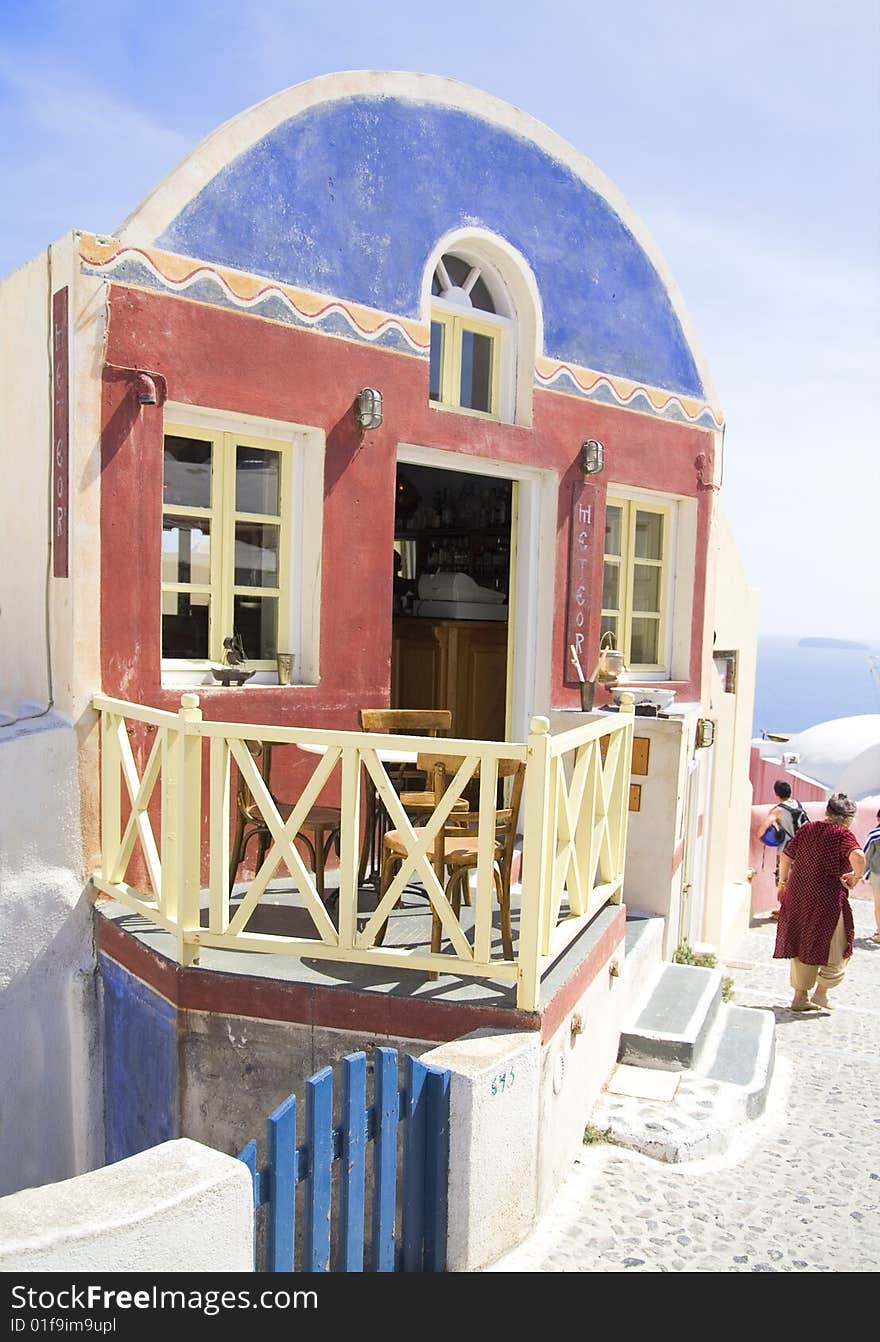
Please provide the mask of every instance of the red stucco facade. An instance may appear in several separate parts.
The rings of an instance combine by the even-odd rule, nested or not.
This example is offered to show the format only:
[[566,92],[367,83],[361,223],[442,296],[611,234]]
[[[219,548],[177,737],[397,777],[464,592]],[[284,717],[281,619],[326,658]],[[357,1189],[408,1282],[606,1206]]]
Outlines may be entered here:
[[[182,299],[115,285],[110,290],[101,444],[101,662],[104,693],[176,712],[181,688],[162,688],[160,611],[163,405],[139,406],[131,368],[160,374],[170,401],[315,427],[326,433],[319,684],[198,689],[204,716],[211,720],[357,729],[357,709],[389,704],[392,611],[391,570],[397,447],[402,442],[549,469],[559,474],[551,690],[551,707],[578,707],[579,693],[564,683],[572,485],[581,479],[579,445],[588,436],[606,443],[606,470],[590,484],[595,506],[587,646],[598,647],[606,482],[693,497],[698,507],[689,681],[672,683],[680,700],[699,699],[707,548],[712,493],[700,489],[696,456],[713,454],[712,433],[535,388],[532,427],[497,423],[432,408],[428,400],[426,361],[304,331]],[[315,765],[309,756],[279,752],[273,766],[273,789],[292,801]],[[368,384],[383,389],[385,412],[382,428],[365,434],[356,426],[351,407],[357,391]],[[132,743],[142,764],[152,743],[151,729],[133,723]],[[321,795],[327,805],[337,800],[334,786]]]
[[[159,613],[163,418],[161,406],[138,406],[131,379],[114,370],[136,367],[161,373],[170,400],[320,428],[326,433],[319,685],[203,690],[203,708],[213,718],[354,728],[358,707],[388,703],[391,632],[391,551],[394,533],[394,491],[397,445],[404,442],[557,471],[559,488],[551,701],[554,707],[575,706],[578,693],[563,684],[571,487],[580,477],[578,448],[583,438],[598,437],[606,444],[606,470],[592,487],[596,509],[592,537],[601,552],[606,482],[696,498],[698,514],[689,681],[675,683],[679,699],[699,699],[707,541],[712,492],[700,489],[695,458],[703,452],[712,466],[712,433],[535,388],[532,427],[501,424],[430,407],[427,392],[427,363],[408,356],[303,331],[182,299],[112,286],[102,434],[102,679],[105,692],[156,706],[175,708],[180,691],[161,690]],[[383,388],[386,414],[381,428],[364,435],[356,426],[350,409],[357,390],[367,384]],[[598,645],[602,553],[593,556],[587,646]]]

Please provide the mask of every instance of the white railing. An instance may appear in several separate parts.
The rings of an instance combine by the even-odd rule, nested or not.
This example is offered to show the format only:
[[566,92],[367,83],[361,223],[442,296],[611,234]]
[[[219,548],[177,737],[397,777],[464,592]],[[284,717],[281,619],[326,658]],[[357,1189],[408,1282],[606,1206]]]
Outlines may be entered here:
[[[97,888],[173,934],[180,963],[192,963],[204,947],[293,955],[515,981],[519,1008],[536,1008],[542,973],[606,902],[621,902],[632,736],[632,714],[616,714],[551,738],[546,718],[533,718],[528,744],[415,737],[203,721],[197,695],[184,693],[177,715],[98,695],[92,700],[102,723],[102,861],[92,880]],[[514,760],[525,764],[524,836],[519,934],[512,960],[499,953],[493,938],[495,814],[499,760]],[[434,843],[457,801],[478,773],[480,819],[475,874],[472,882],[473,934],[466,937],[432,861]],[[358,907],[362,785],[368,775],[407,853],[377,908],[366,912]],[[416,832],[378,755],[390,749],[414,754],[427,749],[464,758],[439,805]],[[338,781],[341,813],[338,899],[332,916],[294,839],[325,786]],[[233,759],[272,838],[264,861],[232,906],[229,873]],[[316,765],[287,819],[283,819],[246,743],[253,742],[317,749]],[[448,947],[444,951],[380,944],[388,914],[413,876],[419,877]],[[312,927],[306,936],[249,931],[249,922],[283,863],[295,883]],[[203,742],[209,743],[207,926],[202,926],[202,842]],[[157,733],[141,774],[138,768],[126,725],[142,722]],[[139,848],[145,890],[128,883],[127,873]]]

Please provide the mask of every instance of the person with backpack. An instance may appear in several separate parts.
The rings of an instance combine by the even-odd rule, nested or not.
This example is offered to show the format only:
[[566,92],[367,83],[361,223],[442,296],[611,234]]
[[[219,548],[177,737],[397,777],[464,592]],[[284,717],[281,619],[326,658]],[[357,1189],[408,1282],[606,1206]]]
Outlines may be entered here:
[[874,905],[876,928],[875,933],[870,940],[876,943],[880,943],[880,810],[876,818],[878,823],[869,833],[863,846],[866,859],[865,879],[871,887]]
[[[777,849],[775,878],[778,896],[781,905],[780,880],[780,859],[794,835],[809,821],[809,817],[801,803],[792,797],[792,789],[788,783],[780,780],[774,783],[774,792],[778,801],[769,814],[767,823],[758,837],[767,845]],[[778,920],[780,909],[776,908],[770,916],[773,921]]]

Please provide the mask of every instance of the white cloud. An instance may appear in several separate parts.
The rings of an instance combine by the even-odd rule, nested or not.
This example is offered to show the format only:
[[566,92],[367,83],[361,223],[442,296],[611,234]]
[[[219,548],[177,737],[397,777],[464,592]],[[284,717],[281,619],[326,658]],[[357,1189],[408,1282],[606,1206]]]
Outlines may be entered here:
[[148,148],[163,158],[181,155],[189,146],[185,136],[93,85],[77,82],[70,72],[54,65],[27,66],[0,50],[0,77],[17,99],[20,134],[27,135],[27,122],[68,141],[80,142],[88,138],[97,143],[114,143],[123,154]]

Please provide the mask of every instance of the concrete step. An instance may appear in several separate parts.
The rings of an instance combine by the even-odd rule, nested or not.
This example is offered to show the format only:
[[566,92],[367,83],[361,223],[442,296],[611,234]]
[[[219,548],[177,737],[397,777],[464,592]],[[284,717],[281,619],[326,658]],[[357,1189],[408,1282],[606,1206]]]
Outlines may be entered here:
[[627,913],[625,939],[625,950],[620,985],[623,999],[622,1018],[628,1021],[636,1016],[649,995],[657,977],[662,961],[663,940],[665,920],[657,916]]
[[649,994],[632,1024],[625,1026],[621,1036],[619,1062],[673,1071],[692,1069],[699,1060],[721,1002],[722,976],[719,971],[665,962],[656,972]]
[[[683,969],[689,976],[713,973],[693,967],[664,965],[658,974],[654,992],[624,1036],[628,1043],[590,1118],[591,1126],[607,1133],[612,1142],[671,1163],[725,1152],[741,1125],[763,1113],[772,1077],[775,1057],[775,1020],[772,1012],[720,1003],[714,998],[714,985],[669,974],[668,970]],[[671,1056],[680,1061],[690,1045],[691,1066],[676,1071],[669,1066]],[[678,1013],[669,999],[673,988],[681,991],[683,999]],[[649,1061],[648,1051],[654,1049],[659,1056]]]
[[727,1005],[722,1008],[721,1018],[723,1025],[714,1054],[700,1069],[709,1080],[738,1087],[743,1093],[746,1112],[749,1118],[755,1118],[763,1112],[775,1062],[775,1018],[770,1011]]

